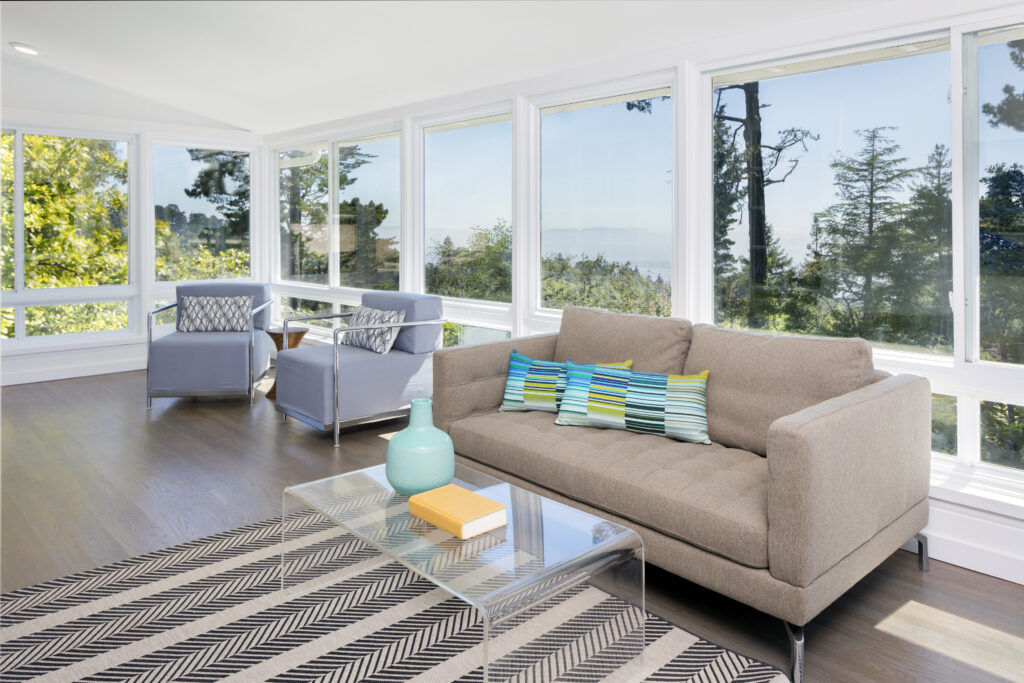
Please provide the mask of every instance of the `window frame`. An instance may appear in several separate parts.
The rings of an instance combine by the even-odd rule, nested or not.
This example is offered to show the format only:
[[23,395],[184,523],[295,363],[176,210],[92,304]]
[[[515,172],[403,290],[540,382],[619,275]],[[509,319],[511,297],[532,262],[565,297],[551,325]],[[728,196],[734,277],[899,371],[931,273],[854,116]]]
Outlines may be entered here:
[[[526,215],[521,216],[520,241],[515,240],[516,226],[513,226],[513,304],[521,302],[519,314],[522,318],[516,335],[523,333],[522,327],[533,330],[557,331],[561,318],[561,310],[543,306],[541,282],[541,174],[543,161],[541,157],[541,110],[548,108],[663,88],[669,88],[673,104],[672,131],[669,143],[674,151],[672,158],[670,194],[672,198],[670,225],[671,245],[670,271],[672,275],[671,290],[672,314],[678,316],[679,300],[685,286],[676,277],[680,270],[682,240],[680,236],[680,215],[678,197],[680,189],[679,168],[679,146],[680,132],[678,70],[671,69],[528,97],[519,103],[518,114],[525,138],[517,137],[521,168],[525,176],[525,202],[519,207]],[[517,287],[515,275],[524,264],[528,278]],[[516,258],[517,246],[521,258]]]
[[697,97],[687,98],[685,117],[699,133],[695,156],[689,159],[686,195],[700,199],[696,208],[691,201],[688,225],[699,225],[695,251],[698,258],[687,261],[694,269],[699,297],[687,301],[686,316],[695,322],[714,323],[714,246],[710,228],[712,224],[712,181],[711,144],[713,125],[712,106],[715,77],[820,58],[847,57],[852,63],[871,50],[949,37],[951,93],[962,92],[964,97],[951,97],[952,231],[953,285],[951,304],[953,316],[953,355],[947,356],[872,347],[875,367],[894,373],[912,373],[930,380],[933,393],[956,396],[957,434],[957,456],[932,451],[932,496],[947,501],[989,507],[993,499],[1019,516],[1024,502],[1024,471],[981,462],[980,401],[992,401],[1024,405],[1024,367],[979,360],[978,142],[975,128],[978,124],[977,43],[971,39],[976,32],[1014,26],[1024,22],[1024,15],[1003,15],[976,22],[951,25],[936,21],[940,28],[919,33],[895,32],[889,37],[868,42],[833,41],[834,45],[817,50],[795,51],[768,59],[748,56],[687,68],[687,80],[697,88]]
[[[14,121],[5,123],[3,130],[14,135],[13,207],[14,211],[14,289],[1,291],[2,306],[15,309],[15,333],[13,338],[3,340],[3,355],[20,355],[46,348],[72,347],[84,344],[122,342],[138,333],[140,318],[137,310],[140,290],[140,266],[139,251],[141,238],[139,229],[141,174],[140,140],[138,135],[56,126],[29,125]],[[24,139],[25,135],[125,142],[128,179],[127,283],[122,284],[33,289],[25,287],[24,170]],[[128,321],[126,329],[28,337],[25,327],[25,309],[29,307],[114,301],[127,301]]]
[[427,250],[425,217],[426,207],[425,180],[426,176],[426,163],[425,144],[428,128],[473,121],[490,117],[508,115],[512,123],[511,153],[513,165],[510,187],[510,202],[513,237],[512,302],[495,302],[457,297],[442,296],[446,317],[450,322],[483,326],[513,331],[513,313],[516,303],[517,281],[522,278],[515,268],[516,234],[519,230],[516,219],[516,206],[517,186],[515,171],[517,153],[516,144],[516,116],[512,100],[501,100],[485,105],[448,112],[439,115],[423,116],[410,119],[409,131],[412,138],[410,168],[419,171],[407,180],[411,185],[414,204],[411,208],[411,231],[416,244],[415,262],[410,264],[411,291],[426,293],[425,271]]
[[153,284],[152,289],[158,292],[186,283],[243,280],[254,280],[260,259],[256,258],[258,225],[256,219],[258,202],[253,187],[262,175],[261,168],[258,164],[260,150],[259,145],[220,144],[179,137],[158,136],[144,140],[144,152],[147,166],[151,171],[151,185],[155,186],[157,175],[155,163],[155,147],[195,148],[218,151],[245,153],[249,155],[250,192],[249,245],[249,276],[241,276],[200,280],[157,280],[155,265],[156,255],[155,232],[155,197],[150,196],[146,206],[141,208],[143,212],[143,224],[149,227],[148,234],[149,240],[145,247],[142,267],[147,268],[148,278]]

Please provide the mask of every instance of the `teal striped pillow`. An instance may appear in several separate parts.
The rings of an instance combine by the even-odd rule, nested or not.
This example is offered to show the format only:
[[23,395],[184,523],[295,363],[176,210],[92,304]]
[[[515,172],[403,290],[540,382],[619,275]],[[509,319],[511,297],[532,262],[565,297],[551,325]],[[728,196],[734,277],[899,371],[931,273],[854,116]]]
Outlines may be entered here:
[[618,429],[663,436],[689,442],[709,444],[706,410],[706,393],[709,370],[695,375],[670,375],[578,364],[567,361],[567,383],[555,424]]
[[[540,411],[557,413],[567,384],[566,363],[532,359],[513,350],[510,356],[509,370],[502,403],[499,410],[508,412],[513,411]],[[629,369],[632,364],[632,359],[618,363],[602,364],[601,367],[619,367]],[[592,365],[581,365],[578,367],[596,367]]]
[[513,350],[510,356],[508,376],[506,382],[501,411],[534,411],[557,412],[561,392],[564,388],[564,379],[560,384],[558,376],[565,374],[565,364],[556,362],[532,359]]

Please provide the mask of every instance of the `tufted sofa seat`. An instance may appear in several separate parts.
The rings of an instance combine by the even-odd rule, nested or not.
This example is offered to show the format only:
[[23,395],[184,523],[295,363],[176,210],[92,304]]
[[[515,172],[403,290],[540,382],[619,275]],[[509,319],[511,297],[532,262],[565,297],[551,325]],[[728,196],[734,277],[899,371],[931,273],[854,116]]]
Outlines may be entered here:
[[475,454],[478,461],[531,481],[543,482],[567,496],[632,521],[642,523],[672,537],[718,553],[749,567],[767,568],[767,460],[753,453],[716,444],[709,446],[673,441],[662,437],[586,427],[568,429],[554,425],[551,413],[526,412],[522,413],[493,413],[466,418],[452,425],[451,434],[463,451]]

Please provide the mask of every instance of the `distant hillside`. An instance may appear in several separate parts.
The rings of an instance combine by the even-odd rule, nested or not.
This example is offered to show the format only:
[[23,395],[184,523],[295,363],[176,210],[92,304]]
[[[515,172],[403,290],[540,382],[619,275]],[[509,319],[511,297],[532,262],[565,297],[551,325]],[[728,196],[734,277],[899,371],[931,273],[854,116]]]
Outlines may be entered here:
[[544,256],[558,254],[592,258],[602,254],[606,259],[621,262],[628,261],[653,278],[660,274],[666,282],[670,280],[671,262],[670,238],[667,230],[600,228],[581,229],[545,229],[542,233],[541,251]]

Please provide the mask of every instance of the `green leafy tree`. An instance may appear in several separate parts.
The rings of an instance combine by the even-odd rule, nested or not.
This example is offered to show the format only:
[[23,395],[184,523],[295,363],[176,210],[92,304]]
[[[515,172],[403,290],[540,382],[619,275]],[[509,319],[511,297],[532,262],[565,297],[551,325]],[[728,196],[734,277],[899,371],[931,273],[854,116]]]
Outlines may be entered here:
[[905,166],[906,158],[897,156],[901,147],[883,132],[892,128],[877,127],[858,131],[863,143],[862,149],[853,156],[837,155],[831,163],[837,195],[841,201],[821,212],[822,250],[828,266],[823,274],[824,293],[830,300],[832,333],[842,336],[859,336],[874,340],[881,316],[890,305],[898,304],[892,282],[893,267],[890,255],[901,247],[904,207],[895,197],[905,186],[912,171]]
[[207,201],[215,207],[218,215],[210,216],[196,211],[187,215],[175,204],[156,207],[156,276],[158,280],[208,279],[243,276],[250,274],[249,254],[250,244],[250,175],[248,153],[230,151],[190,148],[188,152],[191,160],[202,164],[191,186],[183,189],[186,196]]
[[[986,115],[991,127],[1006,126],[1018,131],[1024,131],[1024,92],[1018,92],[1013,84],[1006,84],[1003,88],[1004,98],[996,103],[986,103],[982,105],[982,113]],[[1024,71],[1024,40],[1014,40],[1007,43],[1010,60],[1018,70]]]
[[428,292],[445,296],[493,301],[510,302],[512,283],[511,261],[512,257],[512,229],[508,222],[499,220],[493,227],[486,229],[475,225],[471,230],[471,236],[466,246],[456,246],[449,236],[431,246],[431,257],[426,267],[426,283]]
[[[292,165],[281,169],[279,180],[280,203],[281,275],[287,278],[322,283],[328,283],[328,253],[329,234],[327,222],[328,180],[328,155],[321,154],[312,163]],[[348,183],[347,174],[367,161],[364,155],[349,154],[339,158],[339,188]],[[284,159],[292,159],[299,154],[292,156],[285,154]]]
[[[128,167],[124,143],[104,140],[25,135],[23,139],[24,171],[25,283],[28,288],[81,287],[127,283],[128,273]],[[93,330],[120,329],[127,326],[127,307],[121,302],[31,307],[26,309],[26,334],[60,334]]]
[[1024,363],[1024,167],[1016,164],[996,164],[987,169],[988,174],[983,180],[986,190],[979,207],[980,231],[980,296],[981,348],[984,359],[1019,364]]
[[390,213],[383,205],[374,201],[364,204],[357,197],[340,204],[339,213],[341,240],[339,254],[342,283],[347,286],[385,290],[397,290],[399,283],[399,254],[395,238],[381,238],[376,231]]

